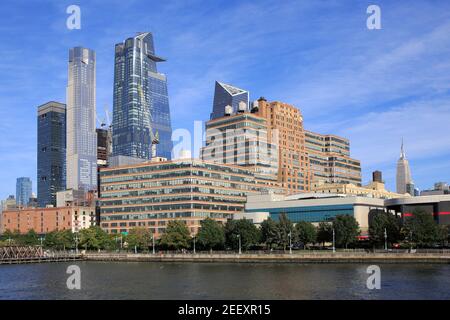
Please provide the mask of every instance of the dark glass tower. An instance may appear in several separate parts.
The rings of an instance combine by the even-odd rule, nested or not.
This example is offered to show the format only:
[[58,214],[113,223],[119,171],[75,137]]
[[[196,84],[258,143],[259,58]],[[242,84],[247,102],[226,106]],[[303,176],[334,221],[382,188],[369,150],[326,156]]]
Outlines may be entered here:
[[38,107],[37,126],[38,133],[37,148],[37,181],[38,203],[41,208],[47,205],[52,205],[56,206],[56,192],[65,190],[66,186],[66,107],[64,104],[56,102],[49,102]]
[[233,113],[237,113],[239,102],[243,101],[246,104],[248,112],[249,100],[249,92],[239,88],[223,83],[216,81],[215,84],[215,89],[213,105],[213,111],[210,117],[212,119],[223,117],[225,113],[225,108],[228,104],[232,107]]
[[152,159],[152,141],[159,140],[159,144],[156,145],[156,156],[165,157],[171,160],[172,142],[171,137],[172,133],[166,76],[157,72],[157,63],[166,60],[155,55],[152,33],[139,33],[134,37],[129,38],[122,43],[116,44],[115,49],[115,63],[112,135],[113,145],[113,156],[127,156],[145,159]]

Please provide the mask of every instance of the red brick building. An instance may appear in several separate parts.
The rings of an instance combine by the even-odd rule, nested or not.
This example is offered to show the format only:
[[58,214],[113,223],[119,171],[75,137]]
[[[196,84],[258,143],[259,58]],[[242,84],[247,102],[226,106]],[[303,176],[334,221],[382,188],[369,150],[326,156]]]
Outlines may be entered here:
[[27,208],[3,211],[2,216],[2,225],[0,226],[1,232],[10,231],[18,231],[21,233],[26,233],[31,230],[33,230],[37,233],[41,234],[48,233],[52,231],[71,230],[73,232],[77,232],[84,228],[88,228],[96,223],[95,208],[93,207],[85,207],[74,206],[70,207],[61,207],[57,208],[53,207],[47,208]]

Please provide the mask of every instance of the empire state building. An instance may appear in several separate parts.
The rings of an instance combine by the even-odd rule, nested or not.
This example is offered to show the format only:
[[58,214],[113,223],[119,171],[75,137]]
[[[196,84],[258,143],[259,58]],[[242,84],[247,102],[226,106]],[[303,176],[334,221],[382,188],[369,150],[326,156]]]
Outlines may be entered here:
[[396,189],[397,193],[403,194],[408,193],[414,197],[414,184],[412,180],[409,164],[409,162],[406,157],[406,154],[404,150],[403,142],[402,140],[400,157],[397,163],[396,184]]

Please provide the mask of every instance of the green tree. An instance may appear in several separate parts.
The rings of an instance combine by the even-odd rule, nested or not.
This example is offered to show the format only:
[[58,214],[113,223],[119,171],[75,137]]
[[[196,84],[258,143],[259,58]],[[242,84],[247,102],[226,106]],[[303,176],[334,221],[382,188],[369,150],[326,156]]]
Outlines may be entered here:
[[54,231],[50,232],[45,235],[45,239],[43,243],[44,245],[44,247],[57,249],[56,248],[58,247],[58,242],[56,236],[57,231]]
[[25,233],[27,234],[21,236],[20,239],[20,244],[22,245],[31,246],[38,245],[39,243],[39,241],[37,233],[32,229]]
[[387,242],[391,244],[401,241],[401,222],[399,218],[392,214],[384,212],[376,212],[370,224],[369,229],[369,233],[370,239],[374,245],[377,244],[384,244],[385,240],[385,229],[387,236]]
[[216,249],[220,249],[224,247],[225,241],[225,233],[223,225],[216,221],[210,218],[200,221],[201,227],[197,235],[198,243],[204,248],[209,250]]
[[406,218],[404,226],[404,233],[407,235],[412,233],[412,241],[416,243],[420,247],[424,247],[429,246],[437,242],[441,242],[443,234],[439,229],[438,224],[434,222],[433,216],[422,209],[418,208],[412,212],[412,216]]
[[98,226],[92,226],[86,229],[82,229],[79,233],[80,241],[79,243],[81,248],[92,250],[98,250],[107,248],[112,245],[109,237],[107,233]]
[[439,226],[438,227],[438,243],[439,241],[442,246],[445,246],[448,241],[449,237],[450,230],[450,226],[446,225],[441,225]]
[[45,247],[55,249],[61,250],[65,249],[74,248],[75,246],[74,236],[70,230],[56,231],[57,230],[50,232],[45,235],[45,239],[43,243]]
[[323,246],[325,246],[325,243],[328,242],[332,242],[332,233],[333,227],[332,223],[326,222],[320,222],[317,229],[317,242],[322,243]]
[[10,239],[13,240],[14,236],[13,232],[11,230],[7,229],[1,236],[0,239],[1,239],[7,243],[8,243]]
[[277,224],[277,244],[285,250],[289,245],[290,241],[289,236],[291,233],[292,241],[295,239],[294,228],[293,223],[288,219],[286,214],[282,213],[279,217],[279,221]]
[[240,219],[238,220],[228,220],[225,226],[225,231],[226,245],[234,249],[239,249],[239,237],[241,241],[241,248],[245,250],[250,248],[260,243],[261,235],[260,231],[250,220],[246,219]]
[[333,227],[335,231],[336,241],[336,245],[342,247],[348,248],[348,245],[353,243],[356,241],[356,237],[360,234],[359,229],[359,224],[353,216],[349,215],[337,215],[333,223]]
[[313,243],[316,241],[317,235],[316,229],[312,223],[304,221],[299,221],[295,226],[295,238],[296,242],[298,242],[302,243],[305,249],[308,244]]
[[130,229],[130,230],[127,236],[126,240],[128,244],[129,248],[134,249],[135,247],[140,250],[148,248],[150,244],[152,235],[151,234],[149,230],[144,227],[137,227]]
[[178,250],[182,249],[186,249],[190,247],[191,238],[189,230],[185,223],[183,221],[173,220],[167,224],[166,232],[163,235],[160,240],[160,245],[165,248]]
[[268,219],[263,221],[261,224],[261,241],[265,244],[270,248],[277,244],[277,224],[274,220],[269,217]]

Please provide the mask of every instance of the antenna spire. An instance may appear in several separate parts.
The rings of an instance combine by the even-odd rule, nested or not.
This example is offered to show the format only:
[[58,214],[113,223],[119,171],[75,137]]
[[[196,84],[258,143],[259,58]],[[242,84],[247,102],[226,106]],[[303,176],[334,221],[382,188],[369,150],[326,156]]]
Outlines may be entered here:
[[402,138],[401,149],[400,158],[402,159],[406,159],[406,155],[404,151],[404,145],[403,136]]

